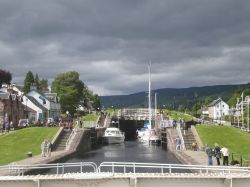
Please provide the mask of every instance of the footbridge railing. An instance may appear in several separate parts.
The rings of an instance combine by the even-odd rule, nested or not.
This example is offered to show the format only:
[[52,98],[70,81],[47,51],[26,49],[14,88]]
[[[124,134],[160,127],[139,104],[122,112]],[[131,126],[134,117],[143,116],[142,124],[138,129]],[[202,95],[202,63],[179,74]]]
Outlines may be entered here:
[[[43,164],[25,165],[11,164],[7,166],[0,166],[0,175],[16,175],[21,176],[25,174],[27,172],[29,172],[37,174],[47,173],[52,174],[62,174],[76,172],[81,172],[79,173],[85,172],[89,172],[96,173],[98,170],[98,168],[96,164],[92,162],[79,162],[75,163],[63,163]],[[47,171],[50,170],[50,172]]]
[[250,174],[250,167],[221,166],[212,166],[194,165],[172,164],[148,163],[123,162],[102,162],[98,167],[95,163],[91,162],[79,162],[75,163],[64,163],[44,164],[26,165],[22,165],[12,164],[8,166],[0,166],[0,175],[15,175],[22,176],[27,172],[32,175],[43,174],[51,174],[51,175],[55,174],[76,173],[110,173],[125,174],[130,173],[134,174],[145,173],[168,174],[177,173],[193,173],[202,174],[209,173],[228,174],[245,173]]
[[172,164],[167,164],[149,163],[145,163],[123,162],[102,162],[98,168],[99,173],[103,172],[120,173],[135,173],[133,174],[140,173],[192,173],[223,173],[249,173],[250,175],[250,167],[246,167],[224,166],[212,166],[194,165]]

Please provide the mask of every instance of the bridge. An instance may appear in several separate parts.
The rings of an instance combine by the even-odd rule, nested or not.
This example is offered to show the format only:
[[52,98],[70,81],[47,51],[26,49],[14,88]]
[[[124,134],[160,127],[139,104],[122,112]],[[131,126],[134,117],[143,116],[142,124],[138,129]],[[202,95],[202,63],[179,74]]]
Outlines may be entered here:
[[[169,186],[178,187],[189,186],[195,187],[202,186],[206,187],[210,186],[223,187],[245,187],[249,186],[250,178],[250,168],[248,167],[211,166],[193,165],[171,164],[143,163],[117,162],[103,162],[98,167],[95,163],[87,162],[82,162],[78,163],[64,163],[32,165],[12,165],[8,167],[4,166],[0,166],[0,170],[7,170],[10,172],[8,176],[0,176],[0,187],[16,186],[23,187],[35,187],[33,186],[42,187],[44,186],[49,187],[61,187],[65,186],[74,187],[84,186],[109,187],[116,186],[123,187],[151,187],[153,186],[158,187]],[[43,170],[53,169],[55,173],[47,174],[42,174]],[[31,173],[34,169],[37,174],[35,175],[28,175],[24,173]],[[70,167],[73,172],[68,172]]]

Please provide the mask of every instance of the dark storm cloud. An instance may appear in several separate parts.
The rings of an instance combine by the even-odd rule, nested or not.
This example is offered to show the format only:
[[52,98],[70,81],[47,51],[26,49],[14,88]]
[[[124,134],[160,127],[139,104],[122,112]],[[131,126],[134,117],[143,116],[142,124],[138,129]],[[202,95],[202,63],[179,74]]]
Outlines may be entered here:
[[15,82],[22,83],[28,70],[38,73],[42,78],[47,78],[51,82],[57,73],[73,70],[79,71],[82,80],[92,89],[99,94],[123,94],[147,90],[147,64],[150,60],[152,64],[152,76],[153,88],[199,86],[217,84],[232,84],[249,82],[250,76],[248,72],[250,68],[249,62],[250,54],[250,1],[236,0],[208,0],[204,1],[196,0],[183,1],[173,0],[104,0],[100,1],[94,0],[50,0],[46,1],[30,0],[17,1],[11,0],[1,0],[0,5],[0,58],[1,68],[11,71]]

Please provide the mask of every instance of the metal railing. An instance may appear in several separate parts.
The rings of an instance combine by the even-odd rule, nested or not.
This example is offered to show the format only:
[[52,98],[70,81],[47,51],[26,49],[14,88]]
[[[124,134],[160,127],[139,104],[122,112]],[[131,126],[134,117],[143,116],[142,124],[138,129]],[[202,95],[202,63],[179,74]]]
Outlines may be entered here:
[[250,167],[238,167],[232,166],[234,167],[226,166],[211,166],[193,165],[171,164],[146,163],[121,162],[102,162],[98,168],[99,173],[103,172],[122,173],[135,173],[133,174],[140,173],[191,173],[189,172],[195,173],[240,173],[250,173]]
[[141,173],[155,173],[160,174],[183,173],[192,173],[203,174],[207,173],[230,174],[250,174],[250,167],[223,166],[213,166],[193,165],[171,164],[147,163],[123,162],[103,162],[97,167],[96,163],[90,162],[79,162],[77,163],[64,163],[44,164],[26,165],[22,165],[12,164],[8,166],[0,166],[0,175],[6,174],[9,175],[14,175],[23,176],[27,172],[28,172],[34,175],[39,174],[54,174],[77,173],[77,172],[84,173],[110,173],[114,174],[117,173],[121,174],[130,173],[136,174]]
[[75,163],[63,163],[43,164],[25,165],[11,164],[7,166],[0,166],[0,174],[2,173],[10,175],[14,175],[23,176],[25,173],[33,170],[38,171],[34,173],[38,173],[40,174],[45,172],[49,170],[54,170],[49,173],[55,174],[59,174],[70,173],[67,169],[73,172],[82,172],[80,173],[87,172],[91,172],[96,173],[98,170],[98,168],[96,164],[92,162],[79,162]]
[[180,136],[181,142],[181,148],[182,150],[186,150],[185,143],[181,130],[179,122],[177,125],[177,130],[179,138]]
[[68,150],[70,149],[70,146],[73,141],[73,140],[75,137],[77,133],[78,129],[78,127],[75,127],[72,131],[68,139],[67,138],[66,147],[65,149]]

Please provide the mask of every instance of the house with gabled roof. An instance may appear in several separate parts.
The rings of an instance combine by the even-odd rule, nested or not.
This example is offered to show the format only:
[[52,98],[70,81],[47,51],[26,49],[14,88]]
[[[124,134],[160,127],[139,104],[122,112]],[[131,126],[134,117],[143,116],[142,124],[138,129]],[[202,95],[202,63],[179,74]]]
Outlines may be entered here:
[[[45,108],[46,108],[47,112],[45,115],[46,117],[44,118],[55,118],[60,116],[60,106],[59,99],[56,99],[57,95],[58,94],[54,93],[55,97],[54,96],[53,98],[51,94],[44,94],[36,90],[31,90],[28,94],[27,92],[27,96],[33,97],[37,102]],[[51,96],[49,97],[47,97],[47,95]]]
[[[32,86],[30,92],[23,96],[23,103],[24,105],[29,107],[36,111],[36,115],[29,113],[29,118],[30,118],[35,121],[46,121],[46,119],[51,118],[55,118],[60,116],[60,105],[59,100],[56,93],[46,93],[44,94],[37,90],[35,86]],[[15,86],[14,89],[18,90],[20,94],[23,94],[22,89],[23,88]]]
[[213,101],[208,105],[208,109],[209,117],[210,118],[218,120],[218,119],[222,119],[223,116],[229,115],[229,105],[225,102],[219,97],[219,98]]

